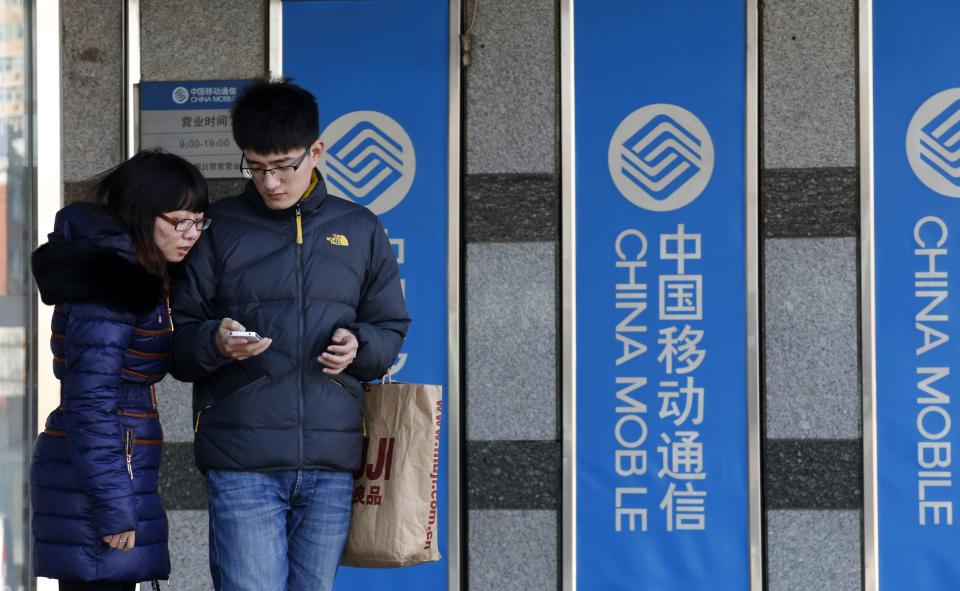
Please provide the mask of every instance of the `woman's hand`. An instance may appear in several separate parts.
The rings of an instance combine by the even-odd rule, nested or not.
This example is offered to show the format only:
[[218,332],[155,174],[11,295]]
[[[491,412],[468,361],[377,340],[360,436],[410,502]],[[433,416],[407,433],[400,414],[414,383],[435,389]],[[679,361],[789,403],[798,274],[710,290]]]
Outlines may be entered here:
[[132,550],[135,545],[135,531],[133,530],[105,536],[101,539],[112,548],[126,552]]

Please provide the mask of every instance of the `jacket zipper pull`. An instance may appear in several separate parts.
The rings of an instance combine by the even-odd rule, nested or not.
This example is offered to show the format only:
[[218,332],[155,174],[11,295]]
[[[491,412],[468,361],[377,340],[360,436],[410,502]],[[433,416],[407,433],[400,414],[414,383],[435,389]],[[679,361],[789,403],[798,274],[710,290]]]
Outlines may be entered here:
[[172,333],[174,330],[174,325],[172,319],[172,309],[169,294],[166,297],[166,307],[167,311],[170,330]]
[[133,475],[132,458],[133,438],[131,429],[127,429],[125,433],[125,439],[124,446],[126,467],[131,480],[135,477]]
[[303,245],[302,220],[301,211],[299,203],[296,207],[296,245]]
[[198,410],[194,426],[194,431],[195,433],[199,432],[200,421],[202,413],[213,406],[213,403]]
[[367,426],[365,418],[365,415],[361,415],[361,429],[363,439],[368,437]]

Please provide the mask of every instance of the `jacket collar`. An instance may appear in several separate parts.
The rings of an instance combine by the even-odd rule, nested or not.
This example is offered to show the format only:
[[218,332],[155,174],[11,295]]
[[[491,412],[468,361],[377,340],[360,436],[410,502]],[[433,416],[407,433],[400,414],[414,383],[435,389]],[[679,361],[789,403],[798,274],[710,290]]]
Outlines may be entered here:
[[164,279],[148,271],[136,259],[130,238],[118,220],[101,207],[85,203],[75,203],[63,208],[57,215],[54,232],[50,234],[48,242],[36,250],[31,257],[32,269],[43,303],[54,305],[69,302],[95,302],[115,310],[146,313],[157,305],[163,292]]
[[49,243],[63,243],[80,246],[101,248],[113,251],[118,255],[134,263],[138,263],[130,236],[119,220],[103,205],[81,202],[76,202],[66,206],[57,213],[53,231],[48,236]]
[[312,188],[298,203],[286,209],[276,210],[268,208],[252,180],[248,181],[244,191],[243,196],[258,213],[272,219],[287,219],[295,216],[297,205],[299,205],[302,216],[312,215],[324,205],[328,194],[325,182],[321,174],[315,168],[314,173],[316,182],[311,184]]

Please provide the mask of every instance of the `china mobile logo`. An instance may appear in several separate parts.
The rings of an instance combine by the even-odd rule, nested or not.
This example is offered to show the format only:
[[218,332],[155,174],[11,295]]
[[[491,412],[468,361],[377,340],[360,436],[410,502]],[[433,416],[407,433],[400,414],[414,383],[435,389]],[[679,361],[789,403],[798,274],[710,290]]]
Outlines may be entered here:
[[671,211],[683,207],[698,197],[710,180],[714,164],[714,149],[711,137],[703,123],[693,114],[678,106],[667,104],[656,104],[643,107],[628,115],[619,125],[613,135],[608,150],[608,163],[611,176],[616,187],[624,197],[637,206],[650,211]]
[[390,210],[402,201],[411,187],[416,171],[416,159],[413,145],[406,131],[392,118],[382,113],[373,111],[355,111],[339,117],[325,129],[322,135],[327,147],[321,166],[327,180],[343,196],[370,209],[374,213],[380,215]]
[[186,88],[182,86],[177,86],[172,92],[171,96],[173,101],[177,104],[182,104],[186,103],[189,98],[190,94]]
[[941,92],[931,97],[921,105],[911,120],[906,137],[906,150],[909,163],[915,175],[930,189],[945,196],[960,197],[960,88],[953,88]]

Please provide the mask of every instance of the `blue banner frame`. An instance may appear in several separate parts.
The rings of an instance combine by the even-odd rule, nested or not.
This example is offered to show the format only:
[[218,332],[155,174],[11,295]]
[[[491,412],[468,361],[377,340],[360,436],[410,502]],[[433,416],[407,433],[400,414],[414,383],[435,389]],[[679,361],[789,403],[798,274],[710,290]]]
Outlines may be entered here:
[[872,195],[873,265],[875,312],[872,318],[875,340],[874,386],[876,448],[866,450],[873,463],[866,468],[877,479],[868,481],[867,500],[876,492],[876,523],[867,515],[875,533],[878,555],[874,563],[868,546],[867,565],[875,564],[878,572],[867,573],[885,591],[901,589],[955,590],[960,572],[955,556],[960,543],[960,525],[955,518],[958,489],[951,462],[958,438],[952,427],[951,395],[960,383],[953,363],[960,355],[955,327],[960,308],[949,290],[960,269],[956,251],[960,246],[960,143],[960,76],[955,65],[960,58],[960,46],[954,24],[960,20],[960,5],[950,0],[871,0],[867,22],[872,43],[860,66],[871,70],[872,84],[860,90],[872,99],[872,144],[867,141],[866,168],[873,171]]
[[756,444],[753,440],[757,421],[753,362],[748,359],[748,286],[751,244],[748,204],[751,187],[748,130],[750,65],[748,34],[754,15],[747,12],[751,3],[702,0],[650,3],[592,0],[572,3],[572,114],[573,121],[574,219],[566,232],[574,236],[573,329],[568,359],[576,359],[574,464],[573,551],[575,589],[613,591],[646,588],[662,590],[715,589],[743,590],[759,585],[754,487]]
[[437,563],[397,569],[340,569],[335,586],[339,590],[393,589],[400,591],[448,589],[448,491],[447,456],[452,446],[446,439],[452,430],[448,412],[456,403],[449,400],[448,376],[457,374],[448,366],[448,311],[458,303],[448,301],[450,225],[449,183],[452,172],[448,166],[451,134],[460,133],[449,128],[450,6],[448,0],[313,0],[282,3],[282,74],[315,93],[320,107],[322,138],[327,149],[322,167],[330,192],[365,205],[380,216],[397,253],[407,301],[413,321],[394,376],[402,381],[444,385],[444,414],[438,490],[437,540],[443,559]]

